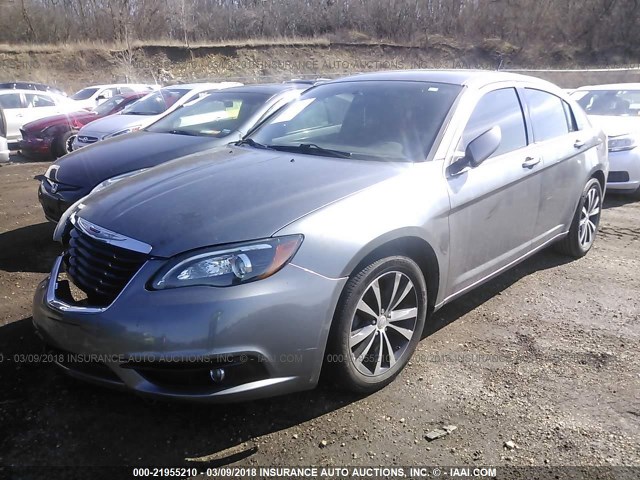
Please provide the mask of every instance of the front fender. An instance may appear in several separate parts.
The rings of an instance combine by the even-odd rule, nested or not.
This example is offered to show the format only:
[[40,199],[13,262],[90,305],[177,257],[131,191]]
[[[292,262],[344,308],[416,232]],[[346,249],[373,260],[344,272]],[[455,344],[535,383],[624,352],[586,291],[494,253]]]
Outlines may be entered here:
[[293,260],[294,264],[331,278],[341,278],[349,276],[364,259],[383,246],[402,239],[417,239],[432,249],[438,262],[439,282],[437,304],[444,291],[448,268],[449,234],[448,214],[449,210],[449,197],[442,174],[441,161],[419,164],[408,172],[375,185],[307,215],[278,231],[275,235],[304,234],[305,240]]

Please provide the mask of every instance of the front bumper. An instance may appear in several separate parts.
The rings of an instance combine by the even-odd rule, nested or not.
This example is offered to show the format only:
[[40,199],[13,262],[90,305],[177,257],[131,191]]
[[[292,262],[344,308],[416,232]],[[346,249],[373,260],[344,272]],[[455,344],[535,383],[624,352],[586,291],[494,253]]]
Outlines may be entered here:
[[4,137],[0,137],[0,162],[8,162],[10,158],[10,151],[8,147],[8,143]]
[[[318,380],[324,357],[324,351],[335,306],[346,279],[329,279],[292,264],[267,279],[228,288],[196,287],[151,291],[146,288],[146,283],[165,261],[150,259],[132,279],[112,304],[105,308],[88,308],[69,302],[59,275],[63,265],[59,256],[50,276],[37,287],[33,305],[33,323],[45,342],[74,360],[58,362],[70,375],[104,385],[126,388],[141,394],[166,398],[221,402],[259,398],[313,388]],[[230,372],[222,381],[215,381],[209,377],[217,367]],[[196,379],[192,384],[183,380],[193,375]]]
[[622,193],[628,192],[631,193],[640,188],[640,148],[637,147],[631,150],[620,152],[609,152],[609,162],[610,166],[609,173],[609,177],[607,183],[607,190]]
[[51,150],[52,138],[38,138],[27,136],[25,137],[23,133],[23,139],[19,143],[19,149],[28,155],[32,155],[47,156],[51,154]]
[[60,218],[65,211],[78,200],[88,193],[83,190],[61,190],[55,193],[51,192],[46,180],[42,180],[38,189],[38,199],[43,209],[46,219],[52,222],[57,223]]

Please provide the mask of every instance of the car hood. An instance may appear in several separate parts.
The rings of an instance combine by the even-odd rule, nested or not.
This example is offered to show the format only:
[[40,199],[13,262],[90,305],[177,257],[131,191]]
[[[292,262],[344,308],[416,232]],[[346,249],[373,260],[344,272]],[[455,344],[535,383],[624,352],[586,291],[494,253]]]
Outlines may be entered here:
[[603,129],[606,134],[611,137],[632,133],[636,133],[640,132],[640,117],[610,116],[590,115],[589,119],[591,123]]
[[78,133],[79,136],[86,135],[105,135],[115,133],[121,130],[132,127],[137,126],[145,127],[160,117],[160,115],[137,115],[115,114],[94,121],[84,126]]
[[222,139],[213,139],[209,137],[180,135],[175,134],[141,131],[126,135],[118,136],[71,152],[55,162],[59,167],[56,173],[56,181],[63,184],[91,189],[101,182],[111,177],[139,169],[152,167],[176,158],[225,144],[234,139],[231,135]]
[[365,188],[400,174],[411,168],[411,164],[338,159],[229,146],[176,160],[115,184],[87,198],[79,216],[99,226],[151,245],[152,255],[167,257],[197,248],[238,242],[269,237],[288,224],[320,208]]
[[26,124],[22,127],[23,130],[31,132],[38,132],[43,130],[48,127],[58,125],[67,125],[74,122],[84,124],[96,119],[100,118],[94,113],[89,112],[85,110],[73,112],[62,114],[46,117]]

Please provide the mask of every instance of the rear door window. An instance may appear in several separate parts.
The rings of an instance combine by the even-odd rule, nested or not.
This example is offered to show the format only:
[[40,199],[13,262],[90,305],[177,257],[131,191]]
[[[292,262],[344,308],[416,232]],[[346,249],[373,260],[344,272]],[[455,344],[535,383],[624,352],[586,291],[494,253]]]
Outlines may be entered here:
[[462,139],[462,143],[459,149],[465,151],[467,144],[483,133],[496,126],[501,128],[502,140],[500,145],[492,157],[523,148],[527,145],[527,137],[523,111],[515,88],[505,88],[489,92],[482,97],[476,106],[465,128]]
[[25,94],[26,101],[29,108],[52,107],[56,105],[52,98],[47,95],[43,94]]
[[567,115],[567,111],[563,100],[553,94],[539,90],[527,88],[525,91],[526,99],[529,109],[535,142],[541,142],[565,135],[575,128],[571,125]]
[[0,95],[0,107],[8,109],[25,108],[22,102],[21,93],[7,93],[9,94]]

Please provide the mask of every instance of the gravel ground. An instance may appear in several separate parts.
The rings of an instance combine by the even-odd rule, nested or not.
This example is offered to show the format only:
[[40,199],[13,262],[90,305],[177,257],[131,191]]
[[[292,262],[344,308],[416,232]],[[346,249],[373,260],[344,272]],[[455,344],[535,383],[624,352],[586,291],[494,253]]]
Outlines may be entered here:
[[[163,403],[80,383],[61,374],[52,365],[22,361],[14,355],[41,351],[42,347],[31,326],[31,301],[34,288],[47,274],[60,248],[50,240],[53,226],[45,221],[36,197],[35,175],[45,172],[48,163],[19,163],[0,165],[0,465],[185,465],[202,467],[229,464],[248,466],[283,465],[559,465],[640,466],[640,202],[613,196],[606,201],[599,238],[589,256],[574,262],[547,250],[435,313],[410,365],[390,387],[364,398],[346,395],[323,384],[313,391],[255,402],[220,406]],[[424,438],[428,433],[451,424],[457,428],[432,442]]]

